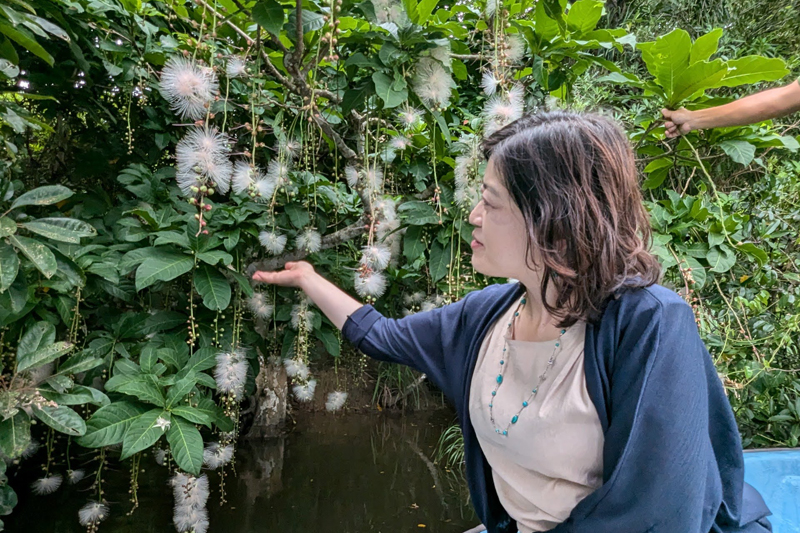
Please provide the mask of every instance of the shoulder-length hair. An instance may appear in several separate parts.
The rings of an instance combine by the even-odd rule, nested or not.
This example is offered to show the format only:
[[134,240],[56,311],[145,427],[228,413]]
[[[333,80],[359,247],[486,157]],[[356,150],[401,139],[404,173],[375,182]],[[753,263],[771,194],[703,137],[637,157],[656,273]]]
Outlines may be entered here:
[[[541,298],[548,312],[560,320],[559,327],[567,327],[580,320],[598,320],[609,297],[621,288],[649,286],[657,282],[661,274],[660,264],[650,252],[651,236],[649,217],[643,203],[632,149],[624,132],[612,120],[596,114],[555,111],[526,116],[497,131],[482,143],[482,149],[523,215],[528,231],[527,256],[528,267],[542,270]],[[557,295],[554,305],[547,302],[546,295],[552,283]],[[542,264],[533,265],[532,247]]]

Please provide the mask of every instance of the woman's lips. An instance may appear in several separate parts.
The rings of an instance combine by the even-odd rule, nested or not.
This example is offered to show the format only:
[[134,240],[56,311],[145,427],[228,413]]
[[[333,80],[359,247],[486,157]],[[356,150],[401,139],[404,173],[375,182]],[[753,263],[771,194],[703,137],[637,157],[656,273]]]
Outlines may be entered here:
[[476,249],[484,246],[483,245],[483,244],[475,239],[474,238],[471,242],[471,247],[472,249]]

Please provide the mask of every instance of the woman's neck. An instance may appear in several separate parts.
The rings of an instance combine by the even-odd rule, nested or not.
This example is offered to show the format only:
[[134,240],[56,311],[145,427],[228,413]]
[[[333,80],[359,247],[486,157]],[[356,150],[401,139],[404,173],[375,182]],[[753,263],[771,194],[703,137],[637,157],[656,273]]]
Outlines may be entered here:
[[[527,289],[525,296],[526,302],[516,320],[514,335],[515,340],[528,341],[543,341],[554,340],[559,337],[561,328],[557,326],[557,320],[547,310],[542,302],[541,287],[540,283],[528,285],[523,281]],[[550,283],[547,293],[548,304],[553,305],[556,299],[556,290]]]

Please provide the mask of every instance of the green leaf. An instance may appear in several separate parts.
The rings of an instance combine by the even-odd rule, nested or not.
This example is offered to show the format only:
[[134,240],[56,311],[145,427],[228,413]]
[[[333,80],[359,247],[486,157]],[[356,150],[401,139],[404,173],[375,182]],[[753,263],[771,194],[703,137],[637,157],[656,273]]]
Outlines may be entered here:
[[166,405],[164,406],[168,409],[175,405],[185,398],[194,387],[197,381],[197,374],[190,374],[176,382],[173,386],[171,386],[167,394]]
[[594,30],[603,14],[603,2],[596,0],[579,0],[572,5],[567,14],[566,20],[567,26],[571,31],[580,35]]
[[49,344],[41,348],[34,352],[18,358],[17,371],[22,371],[31,368],[35,368],[48,363],[69,352],[74,348],[74,344],[66,341],[62,341],[53,344]]
[[210,347],[201,348],[194,352],[182,370],[187,375],[191,373],[200,372],[212,368],[216,365],[216,359],[217,349]]
[[36,206],[52,205],[72,196],[73,192],[68,188],[61,185],[48,185],[31,190],[19,196],[12,204],[11,209],[29,205]]
[[784,60],[777,58],[768,58],[756,55],[742,57],[738,59],[727,61],[728,72],[714,87],[734,87],[746,84],[751,84],[766,81],[773,81],[781,79],[790,72],[786,67]]
[[13,248],[5,243],[0,241],[0,293],[5,292],[15,280],[18,273],[19,265],[19,259]]
[[158,355],[157,348],[150,344],[143,346],[140,355],[139,362],[140,366],[144,372],[151,372],[153,367],[158,359]]
[[135,279],[136,290],[140,291],[158,281],[169,281],[191,270],[194,264],[193,260],[189,255],[163,251],[155,257],[150,257],[144,260],[137,269]]
[[156,423],[159,418],[170,421],[170,413],[162,409],[154,409],[142,414],[131,422],[124,435],[122,453],[120,459],[122,460],[126,459],[132,455],[150,447],[164,434],[164,429]]
[[252,8],[252,16],[254,21],[258,24],[277,37],[279,35],[285,19],[283,7],[275,0],[261,0]]
[[87,427],[86,434],[74,441],[81,446],[88,448],[96,448],[118,444],[122,442],[125,433],[133,420],[137,419],[147,409],[137,404],[124,401],[119,401],[98,409],[86,423]]
[[63,375],[70,374],[75,374],[93,369],[103,363],[102,359],[94,356],[94,353],[90,350],[85,350],[72,356],[59,366],[58,373]]
[[172,422],[167,433],[167,439],[170,445],[173,456],[180,469],[195,475],[199,475],[203,460],[203,441],[200,432],[190,423],[177,416],[172,418]]
[[756,148],[748,142],[743,140],[726,140],[719,143],[718,146],[729,156],[736,162],[746,166],[754,160]]
[[60,405],[76,405],[93,404],[102,407],[110,404],[109,398],[102,392],[94,388],[79,385],[75,385],[68,393],[62,393],[51,391],[44,389],[38,389],[45,399],[56,402]]
[[408,99],[408,92],[406,86],[401,90],[394,89],[394,80],[382,72],[376,72],[372,74],[372,79],[375,85],[376,92],[384,103],[384,108],[388,109],[396,107],[404,102]]
[[51,217],[53,218],[43,218],[20,224],[24,228],[48,238],[68,243],[79,244],[82,237],[92,237],[96,235],[96,231],[94,227],[87,223],[76,219],[60,217],[62,218]]
[[199,424],[204,425],[210,428],[214,419],[213,416],[206,412],[187,405],[179,405],[172,408],[171,413],[181,417],[195,424]]
[[741,252],[756,259],[757,262],[762,266],[768,262],[769,258],[768,254],[762,249],[752,243],[737,244],[737,249]]
[[253,296],[254,292],[250,284],[250,280],[239,272],[229,269],[228,274],[236,280],[240,288],[245,294],[248,298]]
[[125,376],[117,383],[113,383],[110,379],[106,385],[106,390],[113,392],[119,392],[133,396],[145,402],[163,407],[165,402],[161,387],[159,386],[157,376],[150,374],[144,374],[136,376]]
[[641,43],[637,46],[642,52],[642,57],[650,73],[655,77],[658,84],[665,89],[668,96],[676,92],[676,85],[678,78],[689,66],[689,58],[692,47],[691,37],[684,29],[676,29],[668,34],[657,38],[655,42]]
[[21,455],[30,443],[30,419],[26,412],[20,410],[12,417],[0,421],[0,450],[9,458],[14,459]]
[[326,328],[324,329],[319,329],[316,331],[316,335],[322,342],[326,350],[331,356],[336,357],[340,356],[340,343],[334,332]]
[[197,291],[203,299],[203,303],[208,309],[215,310],[223,310],[227,308],[230,302],[231,296],[231,288],[229,283],[226,278],[219,273],[215,268],[204,265],[196,271],[194,279],[194,284]]
[[718,59],[710,62],[705,61],[696,63],[681,72],[675,81],[671,91],[667,90],[668,103],[668,107],[672,108],[682,101],[696,94],[700,94],[705,90],[711,88],[716,87],[719,82],[727,73],[727,68],[725,64],[722,60]]
[[197,254],[198,259],[210,265],[215,266],[221,261],[225,266],[230,265],[233,261],[233,257],[229,254],[223,251],[218,250],[214,250]]
[[421,0],[418,4],[416,10],[417,17],[414,21],[417,25],[423,26],[428,20],[431,14],[437,5],[440,0]]
[[431,281],[435,283],[446,276],[448,272],[451,259],[452,244],[449,242],[445,248],[438,240],[433,243],[430,254],[430,271]]
[[55,328],[51,323],[44,321],[39,321],[27,329],[20,341],[17,347],[17,358],[20,360],[29,355],[55,341]]
[[710,266],[711,271],[722,273],[726,272],[732,268],[736,260],[734,252],[726,245],[722,244],[711,248],[706,258]]
[[[2,484],[0,487],[0,516],[9,515],[16,506],[18,502],[17,494],[11,486],[7,484]],[[0,519],[0,531],[3,531],[3,523]]]
[[427,247],[422,237],[422,228],[418,226],[412,226],[408,228],[403,237],[403,252],[408,261],[412,262],[421,256]]
[[17,224],[12,220],[8,217],[0,217],[0,238],[7,237],[16,233],[17,229]]
[[86,425],[84,421],[77,412],[65,406],[59,406],[55,407],[45,406],[39,407],[34,404],[31,405],[34,414],[38,419],[54,429],[67,435],[79,437],[86,433]]
[[690,58],[690,65],[700,61],[707,61],[718,49],[718,43],[724,31],[720,28],[716,28],[708,33],[697,38],[691,47]]
[[54,58],[36,41],[34,36],[30,32],[23,28],[18,26],[15,27],[8,24],[3,20],[0,20],[0,32],[26,49],[47,63],[52,67],[54,64]]
[[18,251],[22,252],[46,278],[50,278],[57,272],[57,262],[53,253],[43,244],[35,240],[17,235],[12,235],[9,239],[11,243],[16,247]]

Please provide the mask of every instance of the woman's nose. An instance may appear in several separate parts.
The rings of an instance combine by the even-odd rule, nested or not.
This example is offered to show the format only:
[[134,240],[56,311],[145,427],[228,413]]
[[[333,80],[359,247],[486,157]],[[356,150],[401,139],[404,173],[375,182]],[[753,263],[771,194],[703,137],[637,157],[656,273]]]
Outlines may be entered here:
[[480,226],[482,218],[480,213],[481,205],[480,201],[470,213],[468,220],[471,225],[475,226]]

